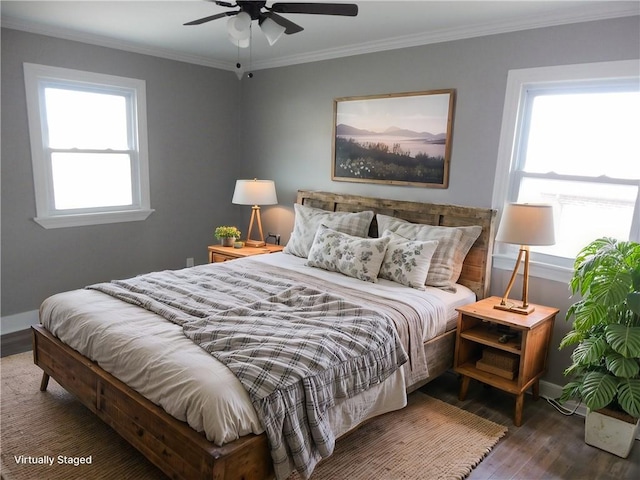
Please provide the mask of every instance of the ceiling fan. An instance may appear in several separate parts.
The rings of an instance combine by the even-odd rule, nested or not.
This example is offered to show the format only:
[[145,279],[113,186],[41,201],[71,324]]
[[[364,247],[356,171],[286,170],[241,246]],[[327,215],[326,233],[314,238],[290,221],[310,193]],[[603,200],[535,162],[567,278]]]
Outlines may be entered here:
[[185,23],[186,26],[198,25],[221,18],[231,17],[227,24],[227,29],[231,42],[240,47],[245,48],[249,46],[250,26],[252,21],[257,20],[270,45],[274,44],[283,33],[288,35],[301,32],[304,28],[278,14],[304,14],[350,16],[356,16],[358,12],[358,6],[354,4],[338,3],[275,3],[269,8],[266,1],[245,1],[237,0],[235,4],[223,1],[210,0],[222,7],[233,8],[237,6],[238,10],[229,11],[209,16]]

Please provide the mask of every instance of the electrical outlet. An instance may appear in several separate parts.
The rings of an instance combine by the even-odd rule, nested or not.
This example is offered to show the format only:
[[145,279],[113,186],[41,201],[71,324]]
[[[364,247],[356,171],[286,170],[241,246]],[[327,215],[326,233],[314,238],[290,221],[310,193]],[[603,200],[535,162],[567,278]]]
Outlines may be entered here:
[[186,260],[186,267],[193,267],[194,265],[194,258],[192,257],[188,257]]
[[273,233],[269,232],[266,238],[267,242],[268,242],[270,238],[273,238],[274,242],[273,243],[277,245],[280,245],[280,234]]

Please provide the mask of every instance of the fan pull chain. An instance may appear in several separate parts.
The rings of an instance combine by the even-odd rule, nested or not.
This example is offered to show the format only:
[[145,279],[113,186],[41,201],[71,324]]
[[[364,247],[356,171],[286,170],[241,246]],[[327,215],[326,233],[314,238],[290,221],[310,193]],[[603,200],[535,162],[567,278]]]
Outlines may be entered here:
[[252,47],[253,43],[252,34],[252,24],[250,24],[249,29],[249,36],[250,40],[249,45],[249,71],[247,75],[248,78],[253,78],[253,73],[251,72],[252,62]]
[[[252,64],[252,46],[253,42],[252,35],[252,26],[250,23],[249,28],[249,70],[247,74],[247,78],[253,78],[254,74],[250,71]],[[244,71],[242,68],[242,64],[240,60],[240,48],[241,48],[239,43],[237,43],[237,56],[236,71],[236,75],[240,81],[244,76]]]
[[238,80],[241,80],[243,75],[242,66],[240,62],[240,47],[238,43],[237,48],[237,53],[236,74],[238,78]]

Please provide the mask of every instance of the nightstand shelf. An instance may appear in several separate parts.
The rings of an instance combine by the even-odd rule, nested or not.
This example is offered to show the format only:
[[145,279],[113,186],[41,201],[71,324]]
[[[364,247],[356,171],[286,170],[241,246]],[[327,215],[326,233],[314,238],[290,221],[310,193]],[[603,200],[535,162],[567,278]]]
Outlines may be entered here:
[[208,246],[209,263],[216,263],[250,256],[274,253],[283,251],[284,247],[280,245],[266,244],[265,246],[259,247],[244,247],[240,248],[230,247],[226,247],[219,245],[214,245]]
[[[474,379],[509,393],[519,395],[521,388],[519,385],[518,377],[512,380],[497,376],[489,372],[483,371],[477,368],[474,361],[466,363],[457,367],[456,368],[456,372]],[[529,384],[527,388],[531,385]]]
[[499,340],[502,334],[492,327],[491,323],[483,323],[460,333],[461,337],[465,338],[480,344],[501,349],[515,354],[520,355],[521,351],[521,343],[519,338],[511,339],[505,343],[501,343]]
[[[514,422],[516,426],[521,426],[525,392],[531,387],[534,399],[539,397],[539,379],[546,372],[547,366],[546,361],[555,318],[558,309],[535,304],[535,311],[528,315],[518,314],[493,308],[501,299],[497,297],[491,297],[457,309],[459,313],[455,347],[454,370],[461,375],[459,399],[463,401],[466,397],[470,380],[474,379],[509,393],[516,395]],[[501,359],[506,363],[513,365],[512,369],[484,364],[479,367],[477,362],[485,356]],[[508,332],[511,336],[503,338],[504,343],[499,340]]]

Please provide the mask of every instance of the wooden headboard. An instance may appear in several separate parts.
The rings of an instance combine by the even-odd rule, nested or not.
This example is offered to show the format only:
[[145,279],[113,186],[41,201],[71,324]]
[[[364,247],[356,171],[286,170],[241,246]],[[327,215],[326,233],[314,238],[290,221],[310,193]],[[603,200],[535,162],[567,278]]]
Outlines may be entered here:
[[[444,226],[465,226],[478,225],[482,227],[482,232],[467,255],[458,283],[466,286],[476,293],[478,299],[486,298],[489,292],[492,253],[495,234],[496,210],[484,208],[394,200],[326,192],[298,190],[297,203],[330,211],[355,212],[368,210],[385,215],[397,217],[415,223]],[[370,231],[370,236],[378,236],[376,220],[374,216]]]

